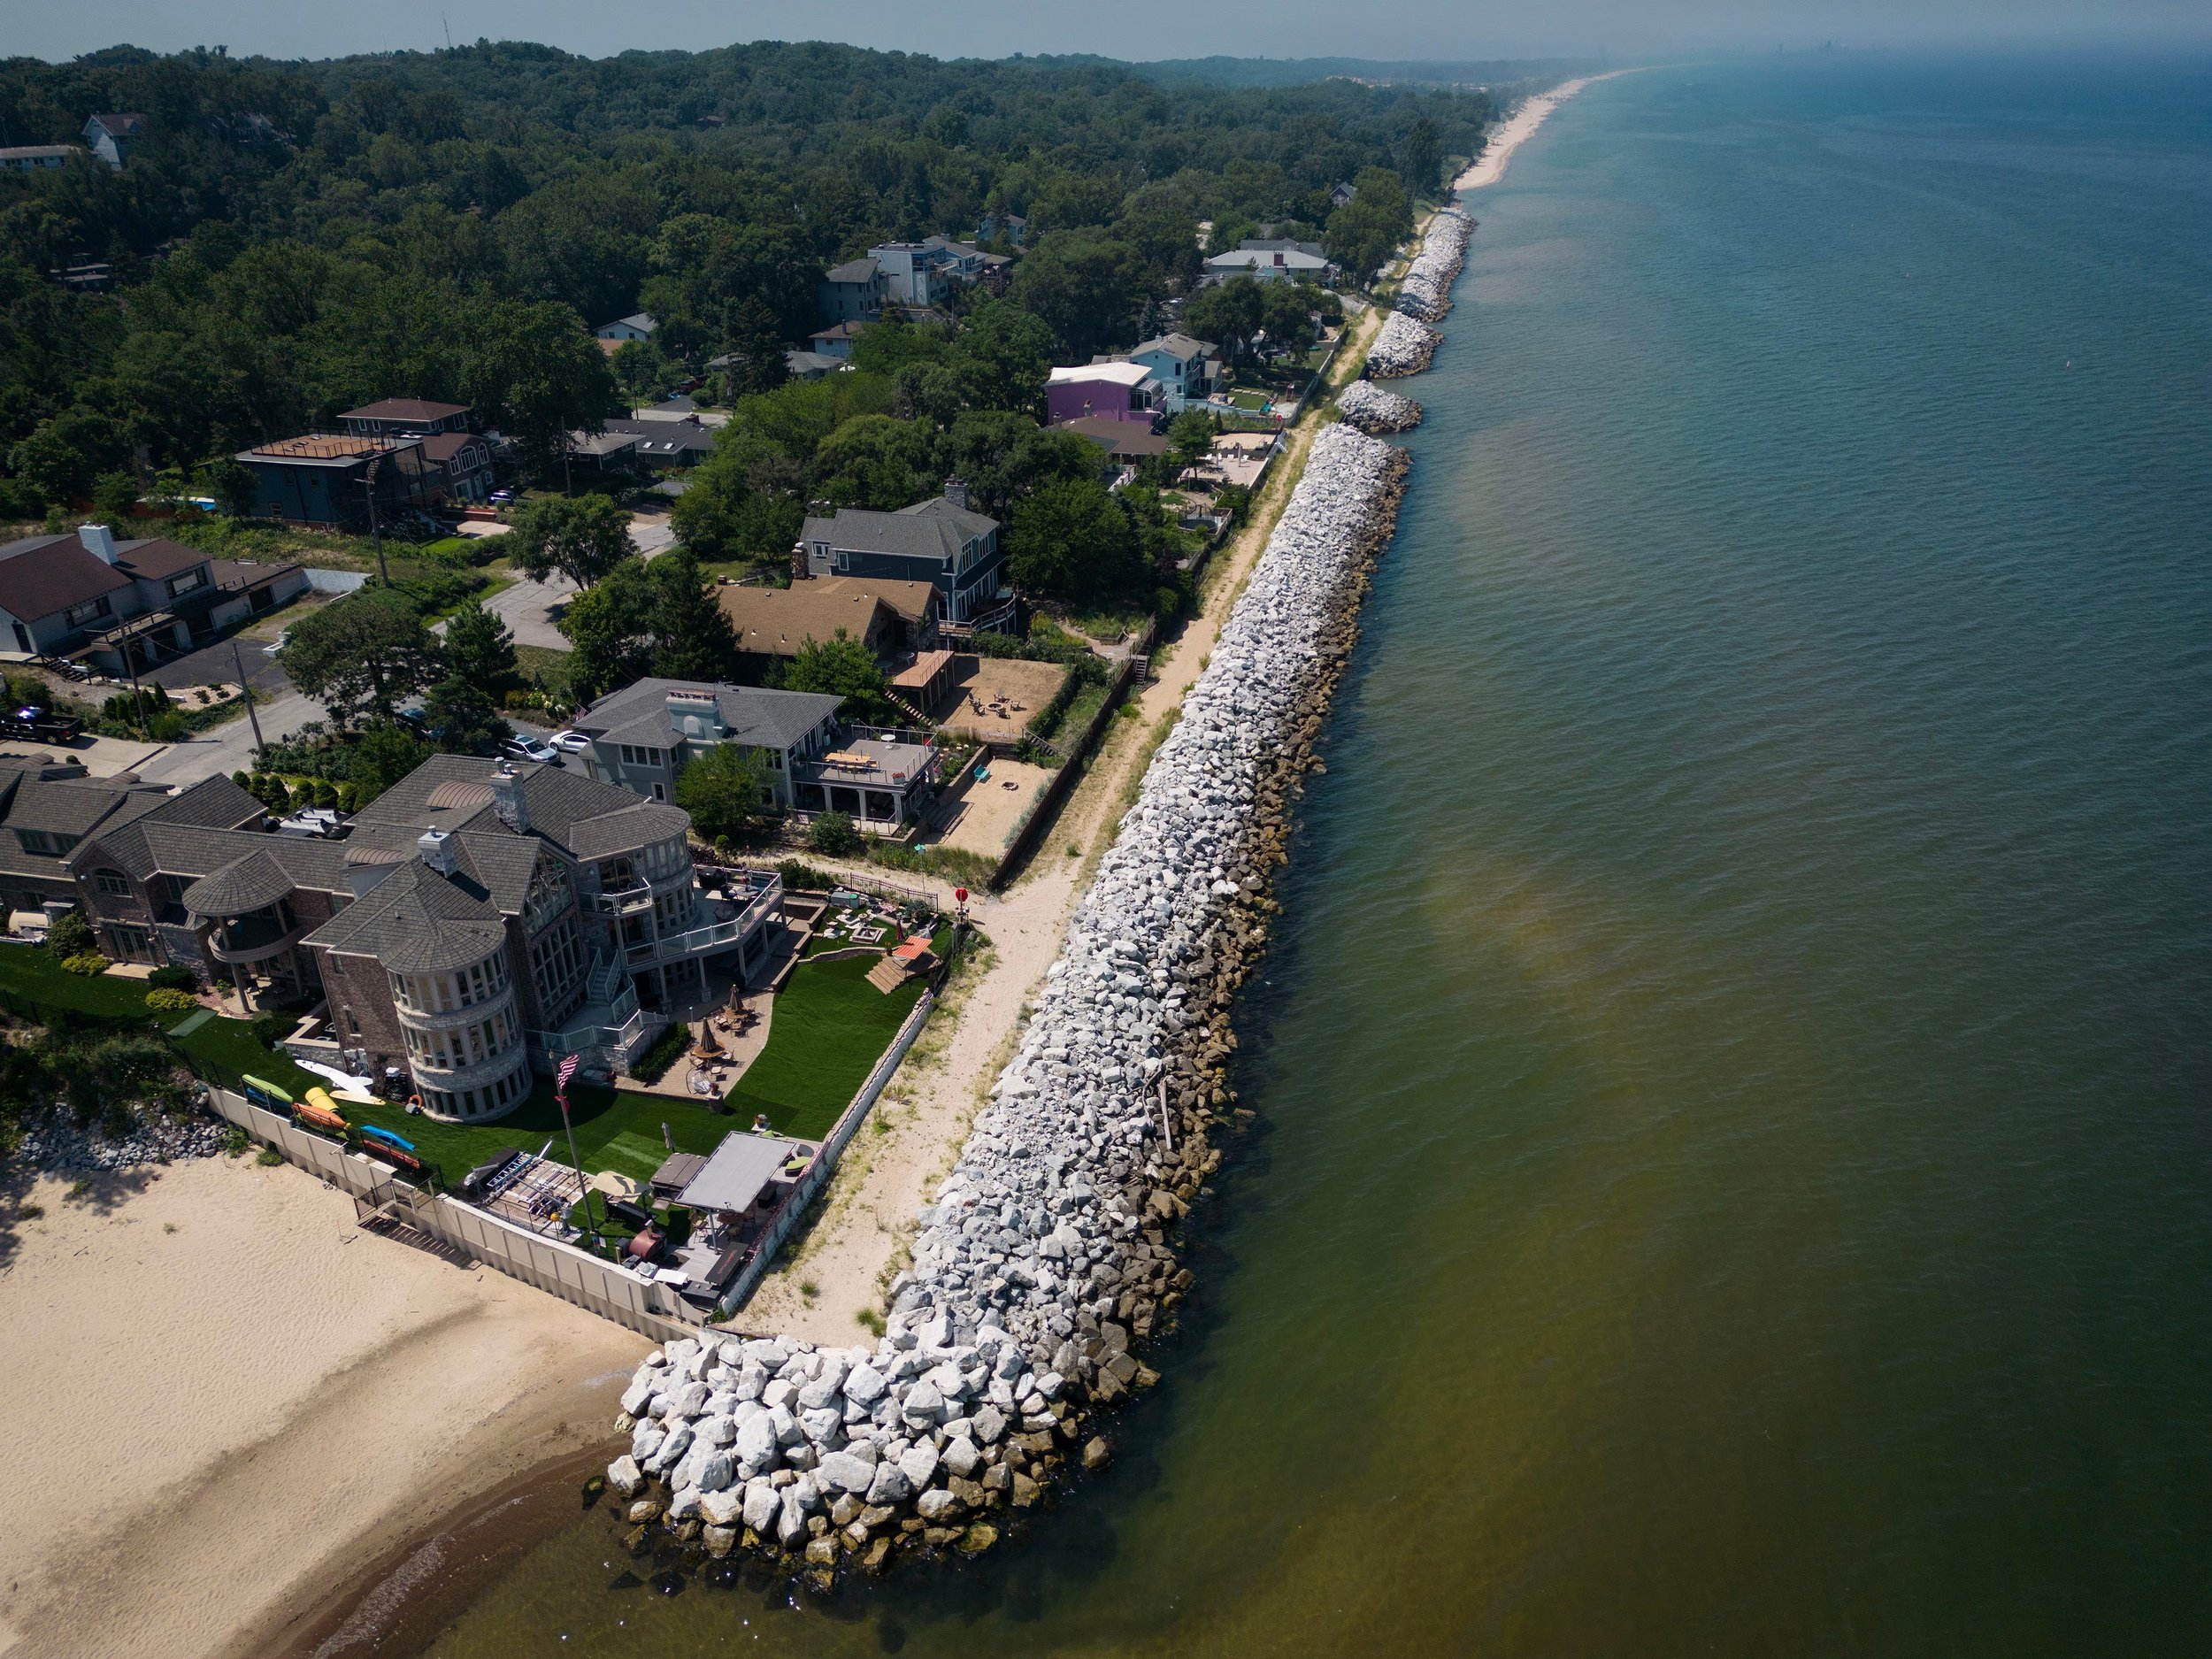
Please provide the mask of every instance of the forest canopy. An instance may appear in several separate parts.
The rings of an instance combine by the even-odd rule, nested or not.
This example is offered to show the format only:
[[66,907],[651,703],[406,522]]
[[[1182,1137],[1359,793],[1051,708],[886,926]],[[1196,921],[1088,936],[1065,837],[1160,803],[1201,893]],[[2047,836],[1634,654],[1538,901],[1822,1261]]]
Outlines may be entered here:
[[[769,391],[782,374],[776,348],[806,342],[819,272],[884,240],[974,234],[986,214],[1021,214],[1029,231],[1002,314],[987,326],[875,365],[876,418],[818,480],[830,499],[864,500],[938,461],[901,423],[926,419],[940,447],[964,412],[1028,406],[1041,351],[1064,361],[1130,344],[1198,275],[1200,224],[1271,225],[1362,255],[1386,233],[1403,196],[1434,194],[1446,159],[1472,151],[1492,106],[1483,93],[1327,82],[1268,87],[1162,81],[1102,61],[948,61],[810,42],[585,59],[538,45],[484,42],[447,51],[294,63],[117,48],[64,64],[0,60],[0,143],[77,143],[92,112],[142,111],[149,124],[120,172],[83,157],[58,169],[0,173],[0,517],[27,515],[120,471],[199,470],[237,448],[329,423],[344,408],[391,395],[466,402],[541,457],[566,428],[614,415],[660,358],[728,353],[757,372],[733,391]],[[611,365],[588,331],[641,308],[667,319],[666,343]],[[790,434],[758,432],[719,465],[757,482],[795,458]],[[752,544],[784,533],[747,518],[743,491],[725,491],[725,540]],[[108,292],[72,291],[53,273],[88,260],[112,268]],[[1344,219],[1329,190],[1356,179],[1375,204]]]

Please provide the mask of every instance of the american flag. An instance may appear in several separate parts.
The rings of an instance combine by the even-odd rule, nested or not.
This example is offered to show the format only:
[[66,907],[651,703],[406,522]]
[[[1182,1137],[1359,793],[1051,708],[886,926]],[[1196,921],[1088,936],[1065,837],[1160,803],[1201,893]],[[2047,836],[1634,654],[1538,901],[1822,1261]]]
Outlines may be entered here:
[[572,1054],[562,1060],[557,1069],[556,1077],[557,1098],[565,1115],[567,1109],[566,1089],[571,1079],[578,1069],[580,1062],[580,1056]]

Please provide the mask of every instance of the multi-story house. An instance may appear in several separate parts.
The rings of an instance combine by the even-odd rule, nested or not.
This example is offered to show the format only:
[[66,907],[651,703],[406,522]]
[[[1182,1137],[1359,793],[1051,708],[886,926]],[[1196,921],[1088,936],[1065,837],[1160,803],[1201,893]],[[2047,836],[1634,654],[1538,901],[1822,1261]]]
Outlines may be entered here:
[[269,609],[306,589],[309,578],[294,564],[257,565],[220,560],[164,538],[117,539],[106,526],[87,524],[73,533],[28,537],[0,546],[0,645],[27,654],[77,658],[111,674],[125,675],[159,664],[210,641],[232,623]]
[[256,479],[253,516],[357,531],[372,528],[371,493],[374,492],[374,519],[388,525],[433,504],[434,471],[420,437],[310,434],[266,442],[234,455]]
[[471,430],[471,411],[467,406],[414,398],[389,398],[342,413],[339,419],[341,431],[349,435],[369,437],[426,436],[436,434],[466,433]]
[[[103,952],[119,960],[168,961],[156,948],[151,928],[158,910],[145,903],[132,877],[101,859],[73,872],[69,860],[87,841],[118,837],[142,845],[146,836],[196,830],[258,830],[265,820],[263,805],[227,779],[211,779],[173,795],[166,787],[125,778],[88,777],[80,764],[19,760],[0,764],[0,884],[12,931],[35,932],[58,912],[83,906],[96,924]],[[113,902],[102,910],[84,902],[89,894]]]
[[1161,409],[1170,416],[1182,411],[1188,404],[1206,403],[1219,388],[1224,373],[1217,346],[1178,332],[1144,342],[1111,359],[1147,367],[1161,390]]
[[808,516],[795,553],[810,576],[839,575],[931,582],[941,595],[941,619],[952,632],[967,633],[1000,620],[1012,605],[1008,558],[999,541],[999,522],[968,507],[966,488],[956,480],[949,480],[943,495],[889,512],[841,509],[832,517]]
[[879,317],[887,290],[887,276],[874,257],[860,257],[830,268],[825,273],[817,292],[819,319],[826,325],[870,322]]
[[[159,810],[101,823],[63,860],[84,908],[120,956],[180,963],[237,987],[242,1001],[320,997],[324,1012],[292,1046],[359,1073],[403,1085],[434,1117],[474,1121],[504,1114],[529,1093],[529,1075],[575,1053],[598,1072],[626,1064],[669,1019],[707,999],[710,967],[741,979],[762,964],[780,919],[781,885],[772,877],[741,878],[718,895],[703,892],[687,849],[687,814],[557,768],[440,755],[416,770],[357,817],[346,840],[323,841],[163,819]],[[186,802],[236,787],[216,780],[173,800]],[[211,796],[195,810],[204,821],[224,803]]]
[[114,169],[122,169],[135,142],[145,134],[149,127],[148,117],[140,112],[97,112],[88,118],[82,134],[93,153]]
[[937,779],[939,757],[933,743],[894,732],[845,727],[838,719],[839,697],[730,685],[648,679],[604,698],[575,718],[574,726],[592,740],[588,763],[593,776],[659,796],[672,791],[683,766],[709,747],[736,746],[752,760],[763,780],[763,804],[805,813],[843,811],[866,830],[894,833],[928,803]]

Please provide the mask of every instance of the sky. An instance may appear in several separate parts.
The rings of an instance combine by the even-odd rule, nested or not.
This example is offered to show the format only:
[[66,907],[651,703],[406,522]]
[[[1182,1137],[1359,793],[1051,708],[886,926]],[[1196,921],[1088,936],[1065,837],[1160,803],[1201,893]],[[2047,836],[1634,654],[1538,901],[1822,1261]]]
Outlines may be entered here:
[[1725,48],[1936,46],[2102,42],[2138,44],[2212,38],[2212,4],[2206,0],[1282,0],[1196,7],[1179,0],[844,0],[834,7],[750,0],[661,0],[636,8],[593,0],[0,0],[0,54],[60,58],[122,42],[163,50],[224,43],[236,55],[319,58],[494,38],[534,40],[596,58],[628,50],[699,49],[750,40],[823,38],[944,57],[1081,51],[1136,61],[1218,55],[1278,58],[1340,55],[1387,59],[1469,59],[1556,55],[1631,57]]

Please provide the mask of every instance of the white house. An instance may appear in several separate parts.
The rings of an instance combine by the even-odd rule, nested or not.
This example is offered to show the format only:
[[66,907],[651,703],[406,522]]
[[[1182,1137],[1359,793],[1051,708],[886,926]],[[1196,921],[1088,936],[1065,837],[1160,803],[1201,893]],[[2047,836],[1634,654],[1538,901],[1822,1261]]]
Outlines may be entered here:
[[1288,245],[1258,248],[1247,245],[1232,251],[1212,256],[1205,262],[1208,281],[1218,281],[1248,275],[1263,282],[1305,280],[1322,282],[1329,267],[1326,259]]
[[620,342],[649,340],[657,327],[657,320],[649,314],[640,312],[620,319],[599,327],[593,332],[598,339]]

